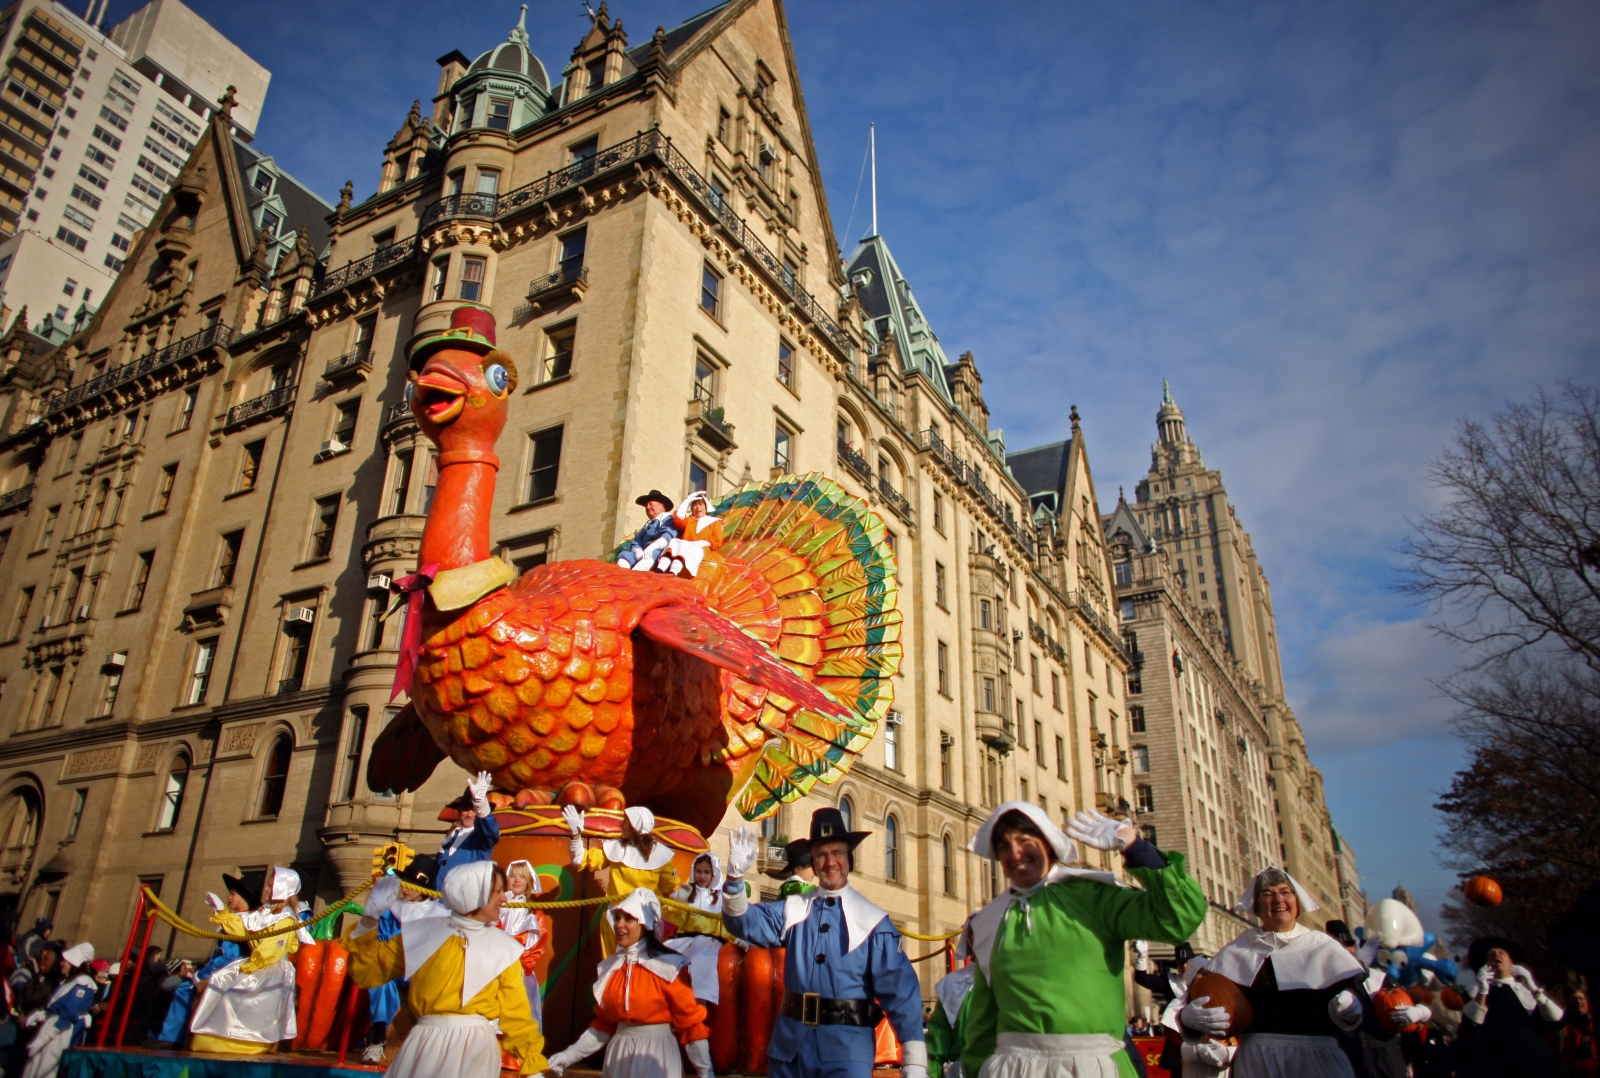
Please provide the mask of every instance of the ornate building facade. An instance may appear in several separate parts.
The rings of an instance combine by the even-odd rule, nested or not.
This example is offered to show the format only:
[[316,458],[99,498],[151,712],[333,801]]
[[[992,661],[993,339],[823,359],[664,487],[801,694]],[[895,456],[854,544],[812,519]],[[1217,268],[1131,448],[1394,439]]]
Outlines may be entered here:
[[504,435],[492,528],[496,551],[523,570],[548,560],[601,556],[642,523],[632,499],[645,489],[726,491],[749,478],[825,471],[884,515],[898,555],[905,649],[894,716],[845,780],[786,807],[764,827],[771,840],[805,832],[812,807],[836,803],[873,835],[857,853],[861,889],[915,932],[949,931],[994,892],[989,864],[964,850],[989,805],[1020,795],[1060,813],[1128,803],[1127,646],[1115,626],[1107,552],[1081,430],[1057,461],[1059,498],[1042,505],[1013,478],[971,354],[948,360],[881,237],[868,237],[846,262],[835,248],[782,5],[776,0],[734,0],[633,46],[603,6],[556,80],[529,49],[523,25],[479,56],[445,55],[430,107],[418,101],[384,151],[377,194],[322,211],[304,203],[291,249],[274,258],[252,199],[263,168],[230,138],[225,100],[93,322],[56,349],[19,330],[0,343],[0,595],[12,606],[0,656],[1,899],[25,915],[54,909],[61,935],[120,941],[141,881],[194,921],[221,872],[292,863],[321,900],[342,894],[368,875],[371,847],[398,837],[426,851],[439,841],[438,808],[459,793],[465,776],[448,763],[416,794],[368,790],[364,761],[387,717],[399,626],[379,621],[387,579],[413,568],[436,471],[402,398],[408,341],[441,327],[462,301],[489,304],[521,381]]

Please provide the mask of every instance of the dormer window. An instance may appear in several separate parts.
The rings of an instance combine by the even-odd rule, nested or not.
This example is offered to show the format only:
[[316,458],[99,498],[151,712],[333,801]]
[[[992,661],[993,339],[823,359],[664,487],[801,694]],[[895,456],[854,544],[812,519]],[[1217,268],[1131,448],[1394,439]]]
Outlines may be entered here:
[[605,60],[603,57],[588,65],[588,93],[595,93],[605,85]]
[[263,210],[262,214],[261,223],[262,230],[266,232],[271,236],[277,236],[281,220],[275,213],[270,210]]
[[270,194],[273,186],[273,177],[270,173],[263,169],[258,169],[254,182],[254,186],[257,191],[266,194]]
[[512,103],[511,99],[492,97],[489,101],[486,123],[487,128],[498,130],[509,130],[511,125]]

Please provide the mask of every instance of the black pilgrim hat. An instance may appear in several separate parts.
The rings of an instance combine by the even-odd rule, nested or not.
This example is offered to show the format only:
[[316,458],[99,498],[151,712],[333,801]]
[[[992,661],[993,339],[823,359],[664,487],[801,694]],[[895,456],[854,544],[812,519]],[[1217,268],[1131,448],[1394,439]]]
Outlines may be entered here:
[[673,499],[657,490],[653,489],[646,494],[635,499],[635,504],[644,507],[651,501],[659,502],[670,511],[676,503]]
[[1521,963],[1523,959],[1522,947],[1509,939],[1495,936],[1487,936],[1476,939],[1470,946],[1467,959],[1469,967],[1475,971],[1487,963],[1489,950],[1496,948],[1504,949],[1509,955],[1513,963]]
[[811,822],[809,843],[812,851],[820,844],[838,841],[847,842],[852,851],[872,832],[850,831],[842,814],[837,808],[820,808],[814,812]]
[[1331,937],[1345,947],[1358,947],[1358,942],[1351,931],[1347,923],[1341,919],[1331,919],[1325,923],[1323,929],[1324,933]]
[[809,839],[797,839],[785,844],[786,862],[783,869],[767,873],[774,879],[785,880],[795,876],[796,870],[811,866],[811,843]]
[[1186,941],[1175,944],[1173,959],[1175,963],[1184,964],[1193,959],[1195,955],[1191,944]]
[[262,904],[262,893],[265,881],[265,872],[249,872],[240,877],[222,874],[226,890],[239,895],[252,910],[258,907]]
[[432,890],[437,870],[437,858],[429,853],[414,857],[406,868],[395,873],[398,879],[403,883],[415,884]]

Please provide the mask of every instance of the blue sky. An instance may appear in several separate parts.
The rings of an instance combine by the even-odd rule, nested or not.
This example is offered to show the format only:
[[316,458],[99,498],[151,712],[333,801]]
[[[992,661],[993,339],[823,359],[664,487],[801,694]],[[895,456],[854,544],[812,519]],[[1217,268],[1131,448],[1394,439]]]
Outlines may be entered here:
[[[1430,680],[1448,673],[1457,659],[1391,591],[1409,518],[1435,504],[1423,471],[1462,415],[1482,415],[1562,376],[1595,380],[1600,305],[1600,6],[1590,2],[1296,2],[1111,0],[1034,5],[884,1],[792,4],[788,16],[836,228],[849,217],[870,121],[878,122],[880,225],[950,355],[974,351],[993,418],[1014,449],[1064,437],[1068,404],[1078,404],[1104,509],[1147,469],[1162,378],[1168,378],[1209,465],[1219,468],[1271,579],[1291,698],[1326,777],[1329,808],[1354,847],[1373,898],[1404,881],[1429,911],[1454,881],[1435,861],[1435,797],[1461,758]],[[187,0],[274,73],[256,145],[332,201],[347,177],[360,198],[375,189],[383,149],[412,102],[436,90],[436,57],[456,47],[473,56],[502,39],[518,13],[516,3],[252,4]],[[532,3],[529,36],[556,74],[586,26],[579,0]],[[611,6],[637,41],[698,11],[697,2],[621,0]],[[866,230],[865,190],[844,248]],[[114,0],[113,22],[137,5]]]

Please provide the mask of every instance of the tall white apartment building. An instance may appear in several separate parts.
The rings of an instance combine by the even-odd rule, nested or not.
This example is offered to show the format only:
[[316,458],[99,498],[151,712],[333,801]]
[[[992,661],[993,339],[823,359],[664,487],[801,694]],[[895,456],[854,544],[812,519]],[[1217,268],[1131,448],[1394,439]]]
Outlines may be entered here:
[[149,225],[163,197],[192,150],[217,101],[234,86],[234,126],[239,139],[252,139],[271,74],[178,0],[154,0],[105,33],[93,23],[105,0],[91,0],[86,18],[51,0],[21,0],[0,12],[0,52],[5,64],[0,100],[0,326],[26,308],[30,330],[56,344],[89,317],[117,275],[138,233]]

